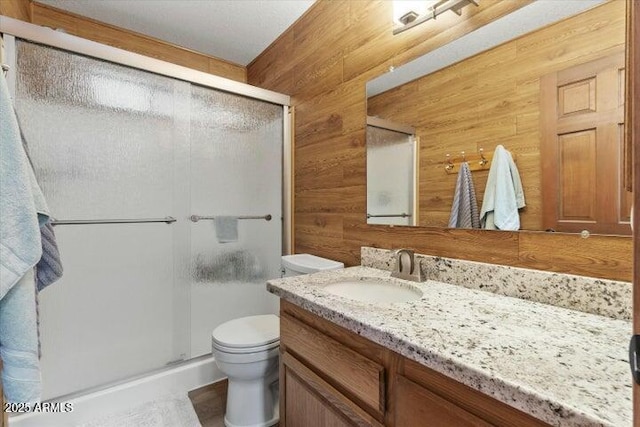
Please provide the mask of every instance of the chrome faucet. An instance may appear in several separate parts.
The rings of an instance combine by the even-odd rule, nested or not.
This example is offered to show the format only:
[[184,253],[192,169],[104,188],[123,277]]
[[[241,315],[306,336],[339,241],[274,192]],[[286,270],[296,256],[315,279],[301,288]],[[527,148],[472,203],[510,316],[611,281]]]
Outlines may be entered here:
[[421,265],[421,260],[416,261],[414,251],[407,249],[400,249],[395,251],[396,263],[395,268],[391,275],[393,277],[418,282],[426,281],[422,274]]

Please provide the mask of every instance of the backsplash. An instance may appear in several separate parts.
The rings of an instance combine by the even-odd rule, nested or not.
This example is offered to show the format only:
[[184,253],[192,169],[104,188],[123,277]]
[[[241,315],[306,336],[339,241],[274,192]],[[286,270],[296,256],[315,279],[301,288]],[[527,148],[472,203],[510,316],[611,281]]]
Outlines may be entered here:
[[[427,279],[458,285],[470,288],[566,308],[622,320],[632,320],[632,283],[617,281],[513,267],[493,264],[416,254],[417,258],[421,259],[423,273]],[[361,247],[361,265],[391,271],[395,265],[393,251],[368,247]]]

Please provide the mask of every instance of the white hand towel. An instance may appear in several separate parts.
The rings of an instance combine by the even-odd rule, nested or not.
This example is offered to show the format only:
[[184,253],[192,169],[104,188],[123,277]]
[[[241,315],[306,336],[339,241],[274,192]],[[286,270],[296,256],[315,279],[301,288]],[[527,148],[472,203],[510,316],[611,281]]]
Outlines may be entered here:
[[238,239],[238,218],[231,216],[216,216],[214,222],[215,227],[216,231],[216,236],[219,243],[223,243],[236,242]]
[[511,155],[502,145],[498,145],[495,150],[485,190],[482,208],[480,214],[483,229],[518,230],[520,226],[518,209],[525,206],[524,194],[518,171]]

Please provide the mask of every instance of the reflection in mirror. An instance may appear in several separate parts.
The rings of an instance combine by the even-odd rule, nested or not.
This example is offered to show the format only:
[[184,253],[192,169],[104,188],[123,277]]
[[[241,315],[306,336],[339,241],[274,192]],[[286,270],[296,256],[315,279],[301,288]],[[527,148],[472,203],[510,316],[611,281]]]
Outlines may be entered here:
[[[479,149],[489,155],[501,144],[513,154],[518,168],[527,205],[519,211],[520,229],[578,232],[585,229],[593,233],[630,235],[628,204],[632,196],[622,188],[623,153],[621,149],[624,130],[624,66],[606,58],[621,56],[625,46],[625,1],[559,1],[538,0],[408,64],[367,83],[367,115],[414,127],[419,142],[417,208],[414,225],[447,228],[452,209],[457,173],[447,173],[447,155],[454,160],[464,151],[467,158],[480,158]],[[489,172],[487,167],[472,171],[478,205],[482,205]]]
[[414,164],[418,157],[416,153],[417,147],[414,128],[392,122],[371,117],[367,119],[367,223],[375,224],[415,225],[417,211],[416,206],[416,197],[417,169]]

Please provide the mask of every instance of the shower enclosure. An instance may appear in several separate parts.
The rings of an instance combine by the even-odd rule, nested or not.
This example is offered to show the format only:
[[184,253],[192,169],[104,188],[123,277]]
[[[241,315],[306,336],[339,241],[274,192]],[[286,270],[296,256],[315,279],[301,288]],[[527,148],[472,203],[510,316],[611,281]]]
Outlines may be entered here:
[[[210,333],[217,325],[232,318],[254,314],[277,313],[277,299],[266,292],[265,281],[279,276],[283,237],[283,151],[287,106],[265,101],[27,41],[15,39],[14,103],[34,169],[57,224],[55,228],[65,275],[39,295],[44,400],[121,381],[211,352]],[[238,216],[237,240],[223,243],[216,237],[215,216]],[[205,217],[196,222],[191,216]]]

